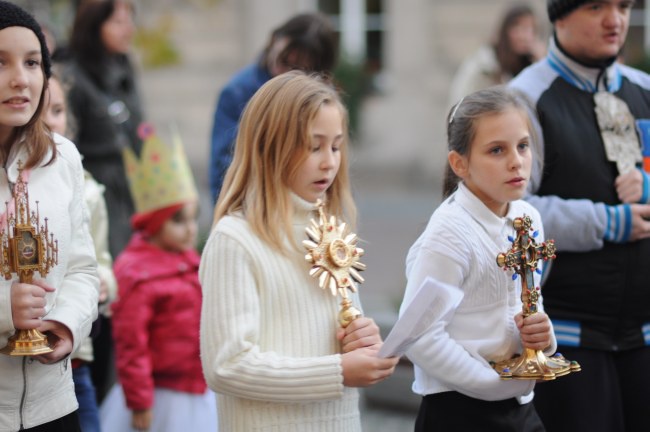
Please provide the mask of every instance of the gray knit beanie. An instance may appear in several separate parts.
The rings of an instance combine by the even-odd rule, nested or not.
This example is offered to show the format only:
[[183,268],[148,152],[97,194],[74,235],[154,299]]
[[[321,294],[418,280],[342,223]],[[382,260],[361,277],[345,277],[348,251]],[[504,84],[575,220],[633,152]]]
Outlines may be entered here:
[[51,62],[49,52],[46,43],[45,37],[40,26],[33,16],[18,6],[7,1],[0,0],[0,30],[9,27],[13,27],[15,26],[28,28],[34,32],[40,42],[41,48],[43,67],[47,78],[51,77]]
[[587,2],[587,0],[547,0],[547,9],[549,18],[551,22],[555,22],[556,20],[561,18],[565,16],[581,5]]

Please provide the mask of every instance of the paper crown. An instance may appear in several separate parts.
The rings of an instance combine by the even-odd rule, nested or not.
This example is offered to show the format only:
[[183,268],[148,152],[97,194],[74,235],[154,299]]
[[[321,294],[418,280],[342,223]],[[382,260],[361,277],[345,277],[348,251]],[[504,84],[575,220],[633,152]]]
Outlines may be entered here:
[[165,143],[155,134],[154,129],[150,124],[142,123],[138,129],[138,133],[143,140],[143,144],[140,161],[131,148],[125,148],[123,154],[130,191],[135,205],[136,213],[146,213],[167,207],[175,204],[187,202],[198,199],[198,195],[189,163],[183,149],[182,143],[177,133],[173,134],[171,147]]

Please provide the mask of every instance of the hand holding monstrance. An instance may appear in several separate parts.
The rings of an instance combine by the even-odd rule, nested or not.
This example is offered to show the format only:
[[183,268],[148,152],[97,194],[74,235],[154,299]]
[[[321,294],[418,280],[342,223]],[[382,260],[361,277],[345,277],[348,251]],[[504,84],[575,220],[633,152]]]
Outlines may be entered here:
[[[30,211],[27,184],[23,178],[23,170],[19,161],[19,175],[12,194],[13,210],[10,204],[6,202],[6,224],[0,232],[0,272],[8,281],[17,273],[20,283],[38,285],[47,291],[52,289],[43,284],[33,281],[33,272],[38,272],[44,278],[51,268],[58,263],[58,243],[49,232],[47,218],[44,219],[44,225],[40,225],[40,217],[38,209],[38,202],[36,202],[36,211]],[[49,353],[53,351],[44,335],[36,329],[19,329],[9,340],[7,345],[0,352],[11,355],[36,355]]]
[[352,321],[361,316],[361,312],[353,305],[348,295],[348,289],[353,292],[357,292],[357,283],[362,283],[364,280],[357,271],[365,270],[366,266],[358,261],[365,251],[356,247],[358,238],[355,233],[350,233],[345,222],[338,225],[334,215],[328,219],[323,210],[324,204],[320,199],[317,203],[319,214],[319,223],[312,219],[311,224],[306,230],[309,239],[302,242],[308,252],[305,259],[313,265],[309,273],[313,277],[318,278],[320,287],[324,289],[329,289],[334,296],[340,294],[342,298],[341,307],[338,320],[342,327],[346,327]]
[[[521,276],[522,289],[521,296],[523,317],[527,317],[538,312],[538,302],[541,288],[535,286],[533,274],[538,271],[539,260],[555,259],[556,248],[553,240],[549,240],[538,246],[535,241],[536,231],[531,237],[532,225],[532,219],[525,215],[514,219],[513,224],[517,234],[515,239],[509,238],[512,242],[512,249],[505,253],[500,253],[496,259],[498,265],[506,270],[514,270],[513,278]],[[503,379],[534,379],[551,380],[569,373],[580,371],[580,365],[574,361],[569,361],[559,354],[548,358],[542,351],[525,348],[523,354],[514,358],[496,363],[493,367]]]

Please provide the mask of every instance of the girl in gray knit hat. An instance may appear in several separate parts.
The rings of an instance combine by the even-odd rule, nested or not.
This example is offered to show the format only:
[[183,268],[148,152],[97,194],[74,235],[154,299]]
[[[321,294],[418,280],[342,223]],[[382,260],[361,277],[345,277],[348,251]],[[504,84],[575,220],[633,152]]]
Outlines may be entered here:
[[[79,153],[71,142],[57,135],[53,136],[41,118],[50,70],[49,55],[41,28],[32,16],[14,4],[0,0],[0,165],[0,202],[7,203],[0,212],[0,272],[3,277],[0,283],[0,348],[0,375],[0,431],[80,431],[77,413],[77,403],[68,356],[89,333],[92,321],[96,318],[99,283],[96,272],[96,263],[83,203],[83,172]],[[26,333],[30,337],[15,339],[17,333]]]

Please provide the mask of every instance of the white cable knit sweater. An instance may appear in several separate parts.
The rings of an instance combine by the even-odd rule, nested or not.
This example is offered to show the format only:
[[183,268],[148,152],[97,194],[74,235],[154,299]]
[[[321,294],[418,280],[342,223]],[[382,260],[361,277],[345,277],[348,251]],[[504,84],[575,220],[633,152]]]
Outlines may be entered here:
[[[209,386],[218,393],[220,430],[231,432],[275,431],[290,432],[360,432],[357,389],[343,387],[340,348],[335,336],[339,300],[318,286],[317,281],[308,275],[310,265],[305,261],[302,246],[289,256],[280,255],[254,234],[244,218],[233,215],[225,217],[214,227],[203,252],[199,273],[204,295],[201,322],[201,354],[204,373]],[[295,197],[294,235],[297,243],[306,238],[305,229],[310,218],[317,218],[314,206]]]

